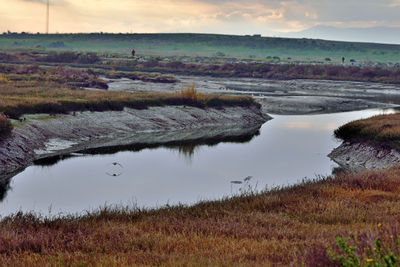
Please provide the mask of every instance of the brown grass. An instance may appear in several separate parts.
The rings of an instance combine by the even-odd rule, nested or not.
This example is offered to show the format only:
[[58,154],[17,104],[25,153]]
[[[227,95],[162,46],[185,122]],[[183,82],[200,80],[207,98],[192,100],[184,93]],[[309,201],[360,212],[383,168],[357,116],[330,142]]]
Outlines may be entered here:
[[373,142],[394,147],[398,147],[400,140],[400,114],[393,114],[389,115],[382,115],[376,116],[366,119],[354,121],[342,126],[335,131],[335,136],[344,140],[349,141],[364,141]]
[[0,266],[28,265],[45,266],[57,265],[122,266],[132,265],[195,266],[201,265],[212,266],[300,266],[303,262],[307,266],[315,266],[318,262],[322,266],[331,264],[326,252],[326,247],[332,247],[337,236],[368,236],[372,238],[380,232],[378,224],[400,228],[400,166],[384,171],[372,171],[360,174],[342,174],[335,179],[329,178],[316,182],[305,182],[300,185],[282,189],[277,189],[259,194],[249,194],[220,201],[200,203],[192,207],[167,207],[157,210],[148,211],[140,210],[116,210],[106,209],[78,218],[69,217],[48,219],[19,214],[3,220],[0,224]]
[[190,96],[186,96],[180,93],[133,93],[121,92],[93,91],[74,89],[65,85],[50,81],[46,82],[38,80],[16,80],[6,83],[0,83],[0,111],[13,118],[17,118],[23,114],[46,113],[63,113],[73,111],[80,111],[87,110],[94,111],[121,110],[125,107],[136,108],[146,108],[150,106],[175,105],[185,105],[203,107],[246,106],[257,105],[251,97],[243,96],[221,96],[195,93],[198,97],[194,99]]

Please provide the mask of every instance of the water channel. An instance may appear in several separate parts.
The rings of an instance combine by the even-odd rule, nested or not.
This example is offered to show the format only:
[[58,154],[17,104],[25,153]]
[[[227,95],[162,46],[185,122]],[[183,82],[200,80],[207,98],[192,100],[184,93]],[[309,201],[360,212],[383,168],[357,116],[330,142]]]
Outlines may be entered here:
[[347,122],[393,111],[394,110],[369,110],[330,114],[293,116],[272,115],[274,120],[266,122],[257,134],[247,140],[206,144],[187,144],[179,146],[165,146],[137,149],[130,151],[113,152],[113,154],[83,154],[73,157],[67,157],[60,161],[45,161],[30,167],[13,178],[0,195],[0,216],[6,216],[18,211],[39,213],[43,215],[72,214],[80,214],[105,206],[134,206],[150,208],[181,203],[190,205],[202,200],[213,200],[234,195],[246,190],[262,190],[266,188],[296,184],[304,178],[313,178],[329,175],[339,166],[326,156],[341,143],[333,137],[333,130]]

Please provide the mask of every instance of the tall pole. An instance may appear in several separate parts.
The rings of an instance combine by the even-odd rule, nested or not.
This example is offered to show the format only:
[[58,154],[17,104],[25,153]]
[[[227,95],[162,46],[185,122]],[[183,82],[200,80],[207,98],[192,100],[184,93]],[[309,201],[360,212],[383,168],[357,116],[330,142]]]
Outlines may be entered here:
[[49,0],[47,0],[47,4],[46,17],[46,32],[48,35],[49,31]]

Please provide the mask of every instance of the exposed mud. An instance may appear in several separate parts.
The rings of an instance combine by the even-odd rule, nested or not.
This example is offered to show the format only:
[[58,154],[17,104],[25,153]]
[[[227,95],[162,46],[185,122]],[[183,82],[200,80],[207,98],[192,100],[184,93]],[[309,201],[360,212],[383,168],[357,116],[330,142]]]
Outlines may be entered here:
[[23,125],[16,128],[10,137],[0,143],[0,181],[9,178],[32,164],[33,160],[91,149],[136,144],[160,144],[180,141],[224,137],[237,137],[256,132],[266,120],[271,119],[263,115],[258,107],[254,106],[246,108],[242,107],[230,107],[218,109],[204,109],[180,106],[178,107],[153,107],[143,110],[126,109],[122,111],[102,112],[84,112],[73,115],[61,115],[55,118],[46,120],[30,119]]
[[152,84],[126,79],[109,80],[109,90],[114,91],[123,91],[138,92],[145,91],[168,92],[176,92],[181,90],[194,83],[199,92],[212,93],[235,94],[249,94],[256,98],[258,102],[262,104],[264,113],[288,115],[316,114],[358,110],[370,108],[385,108],[398,106],[400,103],[400,85],[363,82],[331,81],[332,80],[271,80],[251,78],[222,78],[187,76],[176,76],[178,83],[172,84]]
[[332,151],[328,156],[334,161],[339,164],[343,168],[352,171],[361,171],[369,169],[382,169],[394,166],[395,165],[400,164],[400,152],[394,149],[377,145],[365,143],[355,143],[345,142],[337,148]]

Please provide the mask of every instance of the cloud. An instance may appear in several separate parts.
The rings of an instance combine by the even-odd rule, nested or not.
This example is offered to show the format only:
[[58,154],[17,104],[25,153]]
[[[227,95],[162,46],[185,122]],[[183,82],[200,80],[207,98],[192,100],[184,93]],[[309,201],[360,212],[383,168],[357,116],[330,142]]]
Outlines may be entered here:
[[[64,6],[68,5],[68,2],[65,0],[49,0],[49,5],[52,6]],[[47,0],[20,0],[18,1],[25,2],[38,3],[44,5],[48,4],[47,3]]]
[[[277,32],[299,31],[317,25],[329,25],[349,27],[388,26],[400,26],[400,0],[299,0],[249,0],[245,2],[237,0],[148,0],[144,1],[134,0],[84,0],[50,0],[51,6],[51,32],[97,32],[101,31],[116,32],[206,32],[241,34],[261,33],[268,36]],[[0,0],[0,32],[9,29],[13,31],[43,31],[44,16],[46,0]]]

